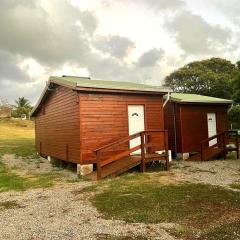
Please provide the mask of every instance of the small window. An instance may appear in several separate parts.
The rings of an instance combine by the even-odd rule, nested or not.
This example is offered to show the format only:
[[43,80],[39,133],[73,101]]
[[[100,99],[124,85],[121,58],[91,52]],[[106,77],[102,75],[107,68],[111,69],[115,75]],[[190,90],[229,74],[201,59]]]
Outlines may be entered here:
[[139,116],[138,113],[133,113],[132,116]]

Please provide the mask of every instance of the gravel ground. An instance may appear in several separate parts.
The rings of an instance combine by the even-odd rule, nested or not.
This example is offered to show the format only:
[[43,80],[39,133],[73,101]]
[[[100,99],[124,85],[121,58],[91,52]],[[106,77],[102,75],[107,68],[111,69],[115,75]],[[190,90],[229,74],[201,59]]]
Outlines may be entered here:
[[[23,240],[55,239],[59,240],[78,239],[112,239],[119,236],[126,236],[126,239],[139,239],[141,235],[148,238],[146,239],[175,240],[163,229],[171,228],[171,224],[164,223],[160,224],[146,224],[140,223],[134,224],[130,224],[123,221],[113,220],[104,220],[101,216],[91,204],[88,198],[90,193],[82,192],[84,188],[92,184],[91,182],[84,181],[72,184],[69,183],[59,184],[52,188],[48,189],[36,189],[23,192],[10,192],[0,193],[0,239]],[[229,188],[229,184],[240,182],[240,160],[228,160],[224,161],[214,161],[195,163],[197,162],[175,162],[169,172],[153,173],[148,173],[153,175],[158,174],[160,181],[166,183],[187,181],[197,183],[205,183],[223,186]]]
[[216,185],[228,188],[230,188],[230,184],[240,182],[240,160],[214,160],[216,161],[196,162],[188,162],[186,161],[176,162],[170,172],[174,181],[187,181],[197,183],[202,183]]
[[11,200],[15,203],[13,208],[0,211],[0,239],[22,240],[31,239],[54,239],[58,240],[62,239],[66,240],[83,239],[107,239],[107,236],[126,236],[135,239],[141,236],[148,236],[149,239],[170,240],[174,239],[162,228],[167,226],[163,224],[128,224],[122,221],[110,220],[104,220],[86,198],[86,193],[81,193],[82,189],[91,183],[82,182],[77,184],[61,185],[54,188],[45,190],[41,189],[28,191],[21,193],[17,193],[13,192],[0,194],[0,203]]

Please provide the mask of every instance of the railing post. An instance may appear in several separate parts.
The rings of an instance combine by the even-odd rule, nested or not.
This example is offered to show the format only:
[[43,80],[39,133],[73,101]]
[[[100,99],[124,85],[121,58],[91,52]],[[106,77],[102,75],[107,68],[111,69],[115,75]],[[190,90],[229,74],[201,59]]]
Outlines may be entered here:
[[169,154],[168,150],[169,152],[168,147],[168,132],[166,129],[164,132],[165,149],[166,155],[166,168],[167,172],[169,169]]
[[223,139],[223,144],[222,142],[223,146],[223,155],[224,161],[226,158],[226,153],[227,155],[226,148],[226,144],[227,136],[229,139],[229,135],[228,132],[224,132],[222,137]]
[[100,151],[98,151],[96,152],[97,164],[97,180],[100,180],[101,178],[101,170],[102,172],[101,166]]
[[237,153],[237,159],[239,159],[239,144],[238,131],[236,131],[236,145],[237,151],[236,149]]
[[145,172],[146,171],[145,160],[145,145],[144,147],[145,143],[145,138],[144,140],[145,135],[144,132],[141,132],[141,162],[140,169],[141,167],[141,172]]
[[201,161],[204,161],[203,152],[203,143],[201,143]]

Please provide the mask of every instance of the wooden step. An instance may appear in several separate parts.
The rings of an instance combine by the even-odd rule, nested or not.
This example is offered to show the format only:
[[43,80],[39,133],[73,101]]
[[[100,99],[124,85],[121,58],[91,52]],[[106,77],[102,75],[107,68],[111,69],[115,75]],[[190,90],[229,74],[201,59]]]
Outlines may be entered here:
[[[108,176],[112,176],[113,177],[121,174],[141,164],[141,157],[138,155],[132,156],[130,156],[122,158],[117,161],[111,163],[107,165],[102,168],[102,176],[100,177],[104,178]],[[90,179],[92,180],[96,180],[97,178],[97,174],[95,170],[94,172],[86,176]]]
[[154,161],[165,160],[166,160],[167,156],[168,158],[167,154],[163,153],[164,154],[155,153],[151,153],[149,154],[145,154],[145,161],[146,163]]
[[209,148],[207,152],[206,150],[205,157],[204,161],[205,159],[206,161],[218,156],[223,152],[223,149],[221,148]]
[[[205,149],[204,157],[204,161],[207,161],[211,159],[220,155],[223,151],[223,149],[221,148],[210,148],[206,150]],[[202,153],[198,153],[191,156],[191,157],[186,160],[188,161],[202,161],[201,154]]]
[[193,155],[187,159],[185,160],[188,161],[201,161],[201,154],[199,153],[197,153]]

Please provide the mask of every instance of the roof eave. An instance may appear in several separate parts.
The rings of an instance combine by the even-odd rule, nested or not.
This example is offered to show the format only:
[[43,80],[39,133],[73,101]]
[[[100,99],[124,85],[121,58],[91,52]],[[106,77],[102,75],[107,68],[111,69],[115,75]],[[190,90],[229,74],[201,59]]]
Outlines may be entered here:
[[189,100],[190,101],[186,100],[179,100],[171,99],[171,101],[178,103],[193,104],[232,104],[233,102],[232,100],[226,101],[195,101],[191,100],[193,101]]
[[42,102],[46,96],[50,85],[52,83],[74,90],[78,91],[82,91],[103,92],[127,93],[136,94],[146,94],[163,95],[171,91],[170,89],[163,89],[158,91],[150,90],[147,91],[134,89],[121,89],[103,88],[99,88],[87,87],[85,86],[83,87],[77,84],[68,84],[58,80],[57,77],[54,77],[52,75],[46,83],[46,85],[40,97],[35,106],[32,110],[30,114],[31,117],[33,117],[39,108]]
[[78,85],[75,89],[75,90],[80,91],[84,91],[101,92],[107,92],[120,93],[124,93],[145,94],[154,94],[163,95],[169,92],[165,89],[160,91],[148,90],[130,89],[122,89],[114,88],[94,87],[90,87],[82,86]]
[[50,84],[50,81],[46,82],[46,85],[39,98],[37,102],[33,108],[30,114],[30,115],[32,118],[38,109],[41,103],[45,96],[47,91]]

